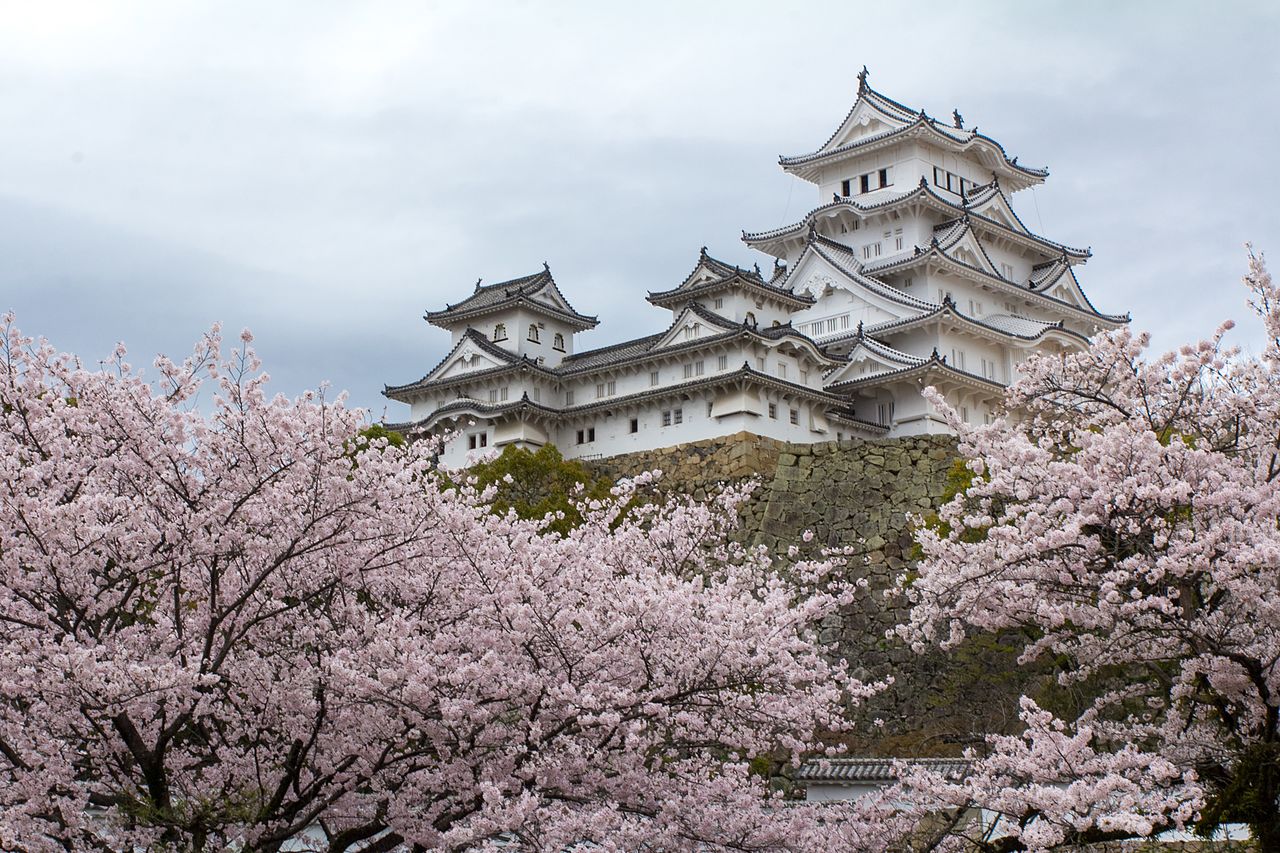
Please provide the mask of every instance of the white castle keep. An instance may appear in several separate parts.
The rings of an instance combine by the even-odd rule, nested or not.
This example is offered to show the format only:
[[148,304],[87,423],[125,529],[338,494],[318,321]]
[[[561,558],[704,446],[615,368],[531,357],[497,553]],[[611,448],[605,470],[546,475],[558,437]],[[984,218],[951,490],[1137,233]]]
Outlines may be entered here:
[[384,388],[386,397],[411,405],[410,421],[391,426],[415,434],[453,433],[442,458],[448,466],[464,465],[471,451],[515,444],[532,449],[552,442],[568,458],[609,456],[745,432],[798,443],[949,431],[920,390],[932,385],[971,423],[989,419],[1022,360],[1033,350],[1057,352],[1083,348],[1089,335],[1127,323],[1128,316],[1099,313],[1084,294],[1074,272],[1091,254],[1032,234],[1010,205],[1011,194],[1043,182],[1048,171],[1019,165],[997,141],[965,125],[958,111],[948,125],[870,89],[864,67],[855,104],[832,136],[813,153],[780,158],[783,170],[815,185],[822,203],[794,225],[742,235],[745,244],[774,258],[771,276],[718,261],[702,250],[691,273],[677,286],[648,293],[648,302],[672,315],[662,332],[584,352],[575,348],[575,334],[597,326],[597,319],[576,311],[546,268],[532,275],[487,286],[425,318],[452,334],[452,347],[443,360],[418,381]]

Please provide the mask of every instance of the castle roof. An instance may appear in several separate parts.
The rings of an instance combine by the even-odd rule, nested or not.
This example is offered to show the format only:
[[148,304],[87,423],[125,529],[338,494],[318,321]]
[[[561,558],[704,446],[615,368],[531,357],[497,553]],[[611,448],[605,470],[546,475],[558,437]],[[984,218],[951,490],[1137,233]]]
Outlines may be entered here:
[[951,781],[958,781],[968,774],[972,763],[964,759],[934,758],[908,759],[840,758],[805,762],[796,773],[796,780],[803,782],[818,782],[830,784],[883,784],[899,781],[904,769],[908,771],[920,769],[939,774]]
[[952,222],[966,217],[1009,240],[1054,256],[1065,254],[1073,261],[1082,262],[1092,256],[1090,250],[1073,247],[1050,240],[1030,231],[1012,209],[996,180],[986,184],[965,195],[959,204],[938,193],[923,177],[919,184],[910,190],[892,195],[870,204],[864,204],[852,198],[842,197],[810,210],[801,221],[762,232],[742,232],[742,240],[749,245],[768,251],[767,244],[780,240],[797,237],[813,224],[847,211],[862,219],[910,205],[924,205],[945,214],[956,217]]
[[805,308],[812,304],[813,300],[764,280],[758,269],[748,271],[712,258],[703,246],[693,271],[676,287],[665,291],[651,292],[646,299],[652,304],[662,307],[673,307],[714,292],[732,289],[740,289],[770,297],[795,309]]
[[972,128],[949,125],[931,118],[922,110],[914,110],[875,91],[867,84],[865,67],[859,78],[858,96],[843,122],[820,148],[808,154],[779,157],[779,164],[788,172],[816,184],[820,181],[823,166],[894,145],[906,139],[919,139],[954,153],[974,153],[982,164],[1007,181],[1011,190],[1016,190],[1042,182],[1048,174],[1047,169],[1020,166],[1015,158],[1010,159],[1000,143]]
[[426,313],[425,318],[433,325],[448,328],[468,320],[518,307],[526,308],[561,321],[578,330],[589,329],[599,324],[597,318],[577,312],[556,285],[548,266],[544,264],[543,270],[530,275],[482,287],[478,282],[472,295],[457,304],[447,305],[444,310]]

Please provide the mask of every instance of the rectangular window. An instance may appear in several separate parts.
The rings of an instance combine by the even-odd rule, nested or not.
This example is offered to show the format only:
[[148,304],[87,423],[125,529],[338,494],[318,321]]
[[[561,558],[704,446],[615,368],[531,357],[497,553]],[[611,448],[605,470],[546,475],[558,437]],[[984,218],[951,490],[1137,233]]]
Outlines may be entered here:
[[887,168],[879,169],[879,186],[882,188],[890,185],[889,175],[889,171]]
[[809,372],[806,370],[800,370],[800,380],[802,384],[807,384],[809,380]]
[[851,181],[848,179],[844,179],[841,184],[841,196],[848,198],[851,194]]
[[842,315],[840,318],[841,323],[840,328],[846,330],[850,328],[850,315]]
[[865,174],[860,177],[860,190],[862,193],[866,193],[870,191],[870,174]]
[[594,442],[596,437],[594,427],[592,427],[587,429],[587,438],[588,442]]
[[773,419],[777,419],[777,407],[775,403],[768,403],[768,414],[769,418]]
[[727,369],[727,355],[719,355],[717,361],[717,369],[722,371]]
[[879,257],[881,254],[882,245],[879,241],[873,244],[873,252],[874,256]]
[[673,411],[673,422],[676,424],[681,424],[683,420],[683,412],[682,408],[678,408]]
[[786,363],[779,362],[777,366],[777,373],[778,377],[783,379],[787,378],[787,374],[788,368]]
[[943,186],[945,183],[945,171],[938,167],[936,165],[933,170],[933,181],[936,186]]
[[694,368],[693,364],[683,364],[683,378],[687,379],[692,377]]
[[1014,271],[1012,265],[1002,262],[1000,266],[1002,277],[1009,281],[1014,281]]
[[717,309],[722,309],[724,306],[724,301],[723,297],[717,297],[714,301],[714,307]]
[[967,407],[961,407],[961,414],[962,420],[967,424],[970,420],[969,411]]
[[870,244],[868,244],[863,246],[863,254],[864,260],[871,258],[871,248]]
[[861,225],[860,220],[855,220],[852,226],[852,230],[856,231],[860,229]]
[[527,340],[531,342],[538,343],[540,339],[539,334],[539,327],[535,324],[530,324],[528,331]]
[[489,389],[489,402],[492,404],[498,402],[498,389]]
[[580,445],[585,443],[585,431],[580,429],[576,433],[576,443]]
[[532,390],[532,398],[534,402],[541,402],[541,391],[540,387],[535,386]]
[[659,372],[655,370],[650,372],[650,383],[651,387],[659,385]]
[[672,412],[669,410],[663,410],[661,415],[662,421],[662,426],[665,427],[671,426],[672,422]]
[[604,383],[596,383],[596,395],[598,399],[605,396],[605,387]]
[[637,418],[631,418],[629,422],[629,432],[633,434],[638,432],[639,428],[639,422]]
[[789,420],[792,425],[799,425],[799,410],[792,408],[789,413]]
[[699,376],[704,374],[704,360],[698,360],[694,365],[694,369],[695,375],[699,375]]
[[764,357],[757,357],[756,361],[757,363],[757,368],[760,372],[764,372],[766,368],[766,363]]
[[574,405],[575,399],[575,394],[574,390],[567,390],[565,402],[566,402],[566,406],[570,406]]

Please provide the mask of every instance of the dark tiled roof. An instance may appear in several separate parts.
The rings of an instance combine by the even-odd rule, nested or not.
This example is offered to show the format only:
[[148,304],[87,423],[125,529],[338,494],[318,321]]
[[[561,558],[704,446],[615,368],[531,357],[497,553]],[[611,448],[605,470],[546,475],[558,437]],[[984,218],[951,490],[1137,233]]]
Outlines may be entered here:
[[384,386],[383,396],[390,396],[394,393],[402,392],[422,387],[428,380],[430,376],[448,362],[458,350],[469,342],[504,364],[497,368],[491,368],[485,371],[478,371],[468,376],[486,375],[522,361],[522,357],[493,343],[484,335],[474,329],[468,328],[459,340],[436,365],[430,368],[421,379],[398,386]]
[[[667,291],[650,292],[646,300],[655,305],[669,305],[681,299],[692,299],[700,295],[735,285],[750,290],[762,292],[789,303],[796,307],[803,307],[812,304],[813,300],[793,293],[764,280],[758,269],[746,270],[736,266],[731,266],[708,255],[703,246],[697,264],[680,285]],[[703,281],[693,281],[701,269],[707,269],[715,278]]]
[[1086,309],[1038,291],[1022,287],[988,271],[956,259],[936,245],[932,245],[927,249],[917,248],[915,255],[904,258],[891,258],[863,268],[871,275],[913,267],[925,262],[932,258],[941,259],[987,279],[1000,282],[1007,288],[1012,288],[1019,295],[1028,295],[1076,313],[1117,324],[1130,322],[1129,315],[1109,315],[1099,312],[1091,305]]
[[865,783],[892,783],[899,779],[899,766],[904,767],[908,770],[920,769],[940,774],[950,781],[959,781],[967,775],[972,763],[962,759],[927,758],[923,759],[888,759],[848,758],[807,762],[799,768],[795,778],[802,782],[819,782],[856,784]]
[[[592,327],[599,323],[595,317],[578,313],[559,290],[548,267],[544,265],[544,269],[538,273],[486,286],[477,285],[473,294],[459,303],[448,305],[441,311],[428,312],[425,317],[431,322],[456,320],[474,314],[493,310],[520,302],[543,310],[581,326]],[[568,310],[531,298],[548,288],[567,306]]]
[[[743,232],[742,240],[749,244],[763,242],[785,236],[795,236],[808,226],[818,214],[841,208],[849,209],[861,214],[873,214],[904,204],[927,200],[943,210],[951,210],[961,215],[967,214],[977,221],[1020,239],[1037,245],[1045,250],[1057,253],[1065,252],[1075,258],[1086,259],[1091,256],[1089,250],[1072,247],[1050,240],[1032,232],[1024,226],[1010,205],[1010,211],[1022,227],[1020,231],[972,209],[984,201],[973,201],[973,195],[969,195],[964,203],[958,204],[938,194],[926,180],[922,179],[913,189],[892,195],[872,204],[864,205],[850,197],[827,203],[810,210],[800,222],[762,232]],[[994,183],[982,186],[989,189]]]

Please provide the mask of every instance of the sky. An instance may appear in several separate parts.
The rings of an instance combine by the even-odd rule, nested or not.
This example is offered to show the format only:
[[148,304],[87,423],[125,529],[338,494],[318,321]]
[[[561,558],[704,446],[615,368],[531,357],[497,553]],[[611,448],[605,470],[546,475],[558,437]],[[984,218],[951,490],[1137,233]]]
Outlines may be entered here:
[[[1094,253],[1079,278],[1100,311],[1130,314],[1161,350],[1208,335],[1223,318],[1245,319],[1245,241],[1280,259],[1280,4],[1269,2],[864,2],[516,2],[60,2],[0,2],[0,310],[14,310],[21,328],[95,364],[123,340],[135,364],[186,353],[215,320],[232,336],[248,326],[276,390],[291,396],[326,382],[379,419],[401,420],[408,408],[381,397],[382,386],[417,380],[445,354],[449,337],[421,316],[469,294],[478,278],[490,283],[534,272],[546,261],[570,302],[602,323],[578,339],[579,350],[658,331],[670,317],[643,301],[647,292],[674,287],[693,268],[700,246],[734,264],[771,263],[739,242],[741,233],[794,223],[819,202],[816,188],[780,171],[777,157],[813,151],[831,134],[854,101],[861,66],[881,93],[941,118],[956,110],[1026,164],[1051,169],[1045,185],[1015,194],[1012,204],[1033,231]],[[1245,321],[1234,340],[1255,350],[1259,326]]]

